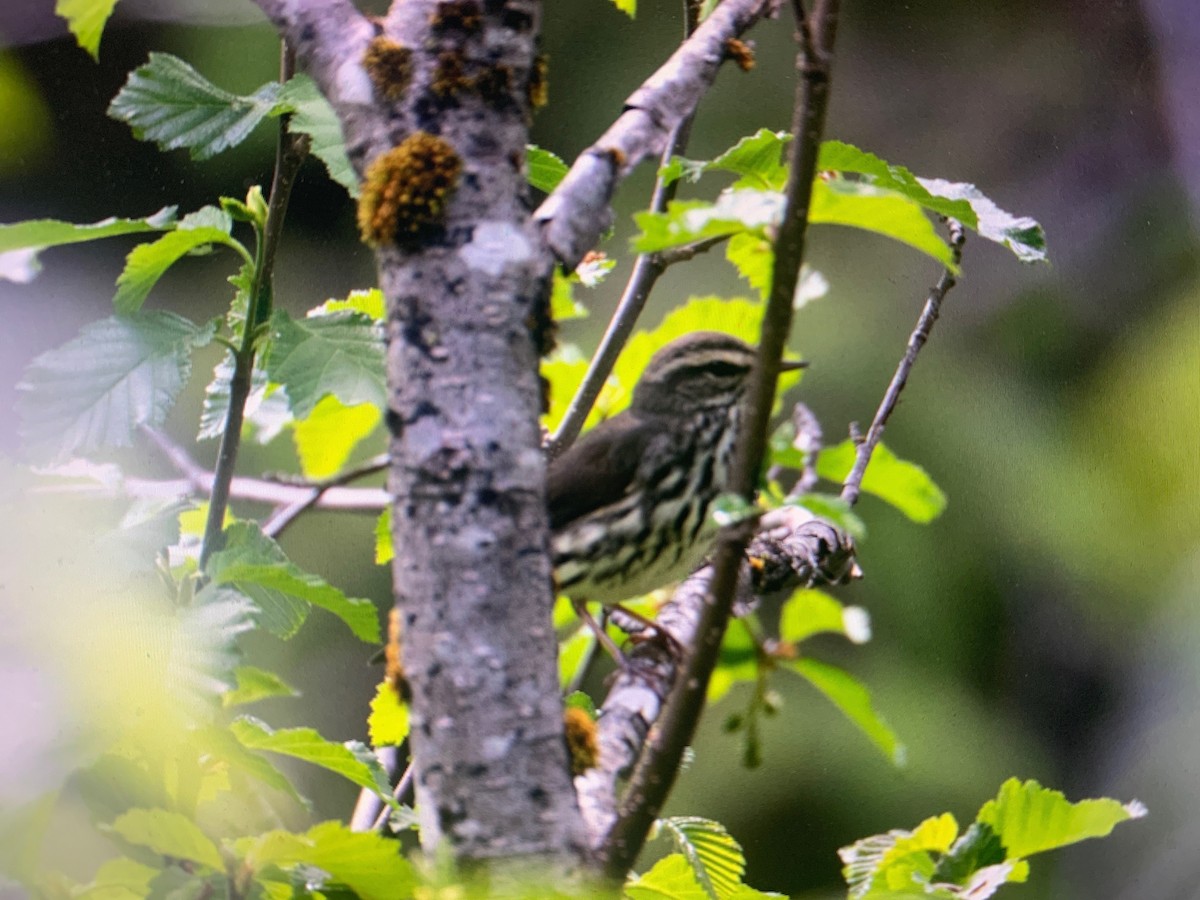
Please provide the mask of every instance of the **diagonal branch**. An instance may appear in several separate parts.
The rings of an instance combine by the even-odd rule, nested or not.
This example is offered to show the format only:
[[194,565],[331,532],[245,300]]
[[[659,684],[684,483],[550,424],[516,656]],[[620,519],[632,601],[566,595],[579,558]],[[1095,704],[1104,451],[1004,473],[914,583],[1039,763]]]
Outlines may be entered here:
[[[838,13],[838,0],[820,0],[809,22],[815,46],[801,46],[798,55],[799,78],[795,95],[789,180],[785,193],[784,213],[775,246],[772,286],[764,314],[758,362],[752,376],[729,488],[751,501],[756,490],[783,349],[790,328],[795,289],[804,252],[809,203],[828,101],[831,55]],[[691,645],[692,651],[634,771],[616,821],[601,850],[607,874],[616,878],[633,863],[673,784],[682,756],[694,733],[728,619],[732,612],[739,575],[751,524],[746,522],[724,531],[718,541],[713,567]]]
[[[957,281],[952,269],[947,268],[930,292],[922,312],[906,346],[906,350],[886,391],[866,436],[858,446],[854,464],[844,483],[840,498],[852,505],[857,501],[861,488],[861,484],[872,455],[881,438],[889,417],[895,408],[919,353],[924,345],[939,314],[942,301]],[[955,266],[960,262],[965,238],[965,230],[957,220],[946,219]]]
[[779,0],[724,0],[658,71],[627,99],[623,112],[598,141],[580,155],[562,182],[533,215],[540,225],[547,245],[565,268],[572,271],[612,221],[609,203],[618,183],[645,159],[661,154],[677,124],[693,114],[702,96],[707,92],[727,54],[727,42],[745,32],[762,17],[775,14]]

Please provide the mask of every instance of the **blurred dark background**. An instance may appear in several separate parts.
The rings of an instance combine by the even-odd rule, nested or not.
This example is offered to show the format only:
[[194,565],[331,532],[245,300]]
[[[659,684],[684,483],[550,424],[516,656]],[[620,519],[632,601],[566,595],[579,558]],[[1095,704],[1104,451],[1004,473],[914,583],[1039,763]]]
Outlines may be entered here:
[[[720,721],[746,699],[737,691],[709,716],[669,811],[718,818],[746,847],[751,885],[813,900],[841,896],[836,847],[949,809],[966,822],[1008,775],[1036,778],[1077,798],[1104,794],[1148,803],[1150,818],[1035,864],[1031,885],[1005,889],[1012,898],[1186,900],[1200,897],[1200,445],[1200,261],[1195,223],[1200,196],[1200,17],[1192,0],[1062,0],[992,4],[926,0],[846,3],[839,32],[829,133],[924,175],[976,183],[1005,209],[1040,220],[1048,234],[1053,265],[1027,268],[997,246],[968,242],[962,284],[955,290],[886,438],[898,455],[922,463],[951,498],[946,514],[922,528],[868,497],[860,509],[870,531],[860,558],[868,577],[838,595],[871,611],[876,639],[862,649],[822,643],[815,652],[861,676],[909,747],[909,766],[896,771],[816,695],[779,677],[786,709],[765,725],[765,765],[741,771],[737,738],[720,733]],[[139,142],[103,112],[129,71],[156,49],[178,54],[226,89],[251,90],[277,73],[278,43],[249,2],[123,3],[104,37],[98,66],[72,43],[44,0],[6,0],[0,15],[0,221],[52,217],[84,222],[177,204],[186,211],[269,179],[273,136],[267,127],[240,148],[200,165]],[[834,228],[812,231],[810,262],[830,279],[831,294],[799,313],[792,344],[813,362],[802,391],[833,440],[871,416],[936,270],[928,260],[883,239]],[[535,124],[534,141],[569,160],[604,129],[628,93],[668,54],[682,27],[677,3],[647,0],[633,23],[603,0],[548,4],[545,27],[552,99]],[[45,252],[43,274],[28,286],[0,282],[0,454],[20,455],[10,405],[27,361],[111,309],[112,284],[132,243],[119,239]],[[365,737],[364,716],[375,678],[360,644],[318,614],[290,644],[259,640],[252,651],[279,666],[306,697],[261,706],[272,725],[313,724],[329,738]],[[276,294],[295,312],[374,282],[371,257],[355,240],[352,203],[311,163],[294,193]],[[757,27],[758,67],[748,75],[729,68],[703,106],[688,155],[706,158],[760,127],[787,128],[792,94],[791,25],[779,21]],[[314,513],[287,534],[287,552],[350,593],[388,603],[389,575],[372,564],[372,519]],[[618,229],[605,248],[621,261],[611,280],[588,296],[592,317],[563,327],[562,338],[591,349],[629,269],[630,214],[646,203],[652,172],[641,171],[618,196]],[[202,319],[225,308],[232,263],[187,259],[156,288],[149,303]],[[652,302],[648,324],[689,293],[746,292],[716,254],[668,273]],[[354,797],[346,783],[296,768],[322,817],[345,817]],[[190,448],[200,400],[216,351],[207,351],[169,427]],[[242,453],[243,472],[295,467],[287,437]],[[148,446],[116,457],[129,470],[172,474]],[[194,449],[210,465],[215,446]],[[359,454],[379,452],[380,433]]]

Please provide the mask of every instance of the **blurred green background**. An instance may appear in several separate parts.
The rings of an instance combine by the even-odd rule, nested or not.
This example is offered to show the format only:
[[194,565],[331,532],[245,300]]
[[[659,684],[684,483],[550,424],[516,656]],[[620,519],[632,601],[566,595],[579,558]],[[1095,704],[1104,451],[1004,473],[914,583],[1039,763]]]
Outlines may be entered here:
[[[959,284],[886,435],[898,455],[922,463],[951,498],[946,514],[922,528],[868,497],[860,508],[870,533],[860,555],[867,578],[837,595],[871,611],[876,639],[864,648],[822,643],[815,652],[863,677],[909,748],[908,768],[895,770],[813,692],[779,677],[786,709],[765,725],[765,765],[742,771],[738,739],[721,733],[721,720],[746,699],[737,690],[707,717],[669,811],[718,818],[746,847],[749,884],[812,900],[842,896],[836,847],[949,809],[966,822],[1008,775],[1036,778],[1077,798],[1104,794],[1147,802],[1150,818],[1036,864],[1031,885],[1005,889],[1012,898],[1186,900],[1200,897],[1200,356],[1200,270],[1195,223],[1200,201],[1200,18],[1190,0],[975,3],[928,0],[847,3],[840,28],[828,133],[925,175],[974,182],[1009,211],[1037,218],[1047,230],[1053,266],[1025,267],[1000,248],[969,241]],[[170,203],[187,210],[268,179],[273,139],[267,128],[240,148],[201,165],[137,142],[103,111],[129,71],[153,48],[178,53],[223,87],[245,91],[276,75],[278,44],[250,3],[122,3],[95,64],[66,37],[47,0],[7,0],[0,28],[0,220],[144,215]],[[936,272],[931,262],[881,238],[826,227],[812,231],[810,262],[831,281],[831,294],[798,313],[792,345],[813,362],[801,391],[833,441],[870,418]],[[605,128],[627,95],[670,51],[682,25],[676,3],[648,0],[633,23],[602,0],[547,4],[544,46],[551,60],[550,103],[535,122],[534,141],[569,160]],[[46,252],[43,275],[29,286],[0,282],[0,454],[20,455],[10,408],[23,365],[106,312],[128,242],[116,240]],[[366,666],[364,647],[319,613],[290,644],[252,640],[251,659],[273,661],[305,695],[256,710],[274,725],[312,724],[331,739],[365,738],[365,713],[377,673]],[[276,294],[293,312],[374,282],[371,256],[356,243],[351,202],[310,163],[293,197]],[[760,127],[787,128],[792,94],[791,27],[785,20],[757,27],[758,68],[746,75],[729,68],[703,106],[688,155],[706,158]],[[389,602],[389,574],[373,565],[371,518],[313,513],[284,538],[288,554],[352,594]],[[619,193],[616,232],[604,248],[620,260],[615,276],[588,296],[591,318],[563,326],[561,338],[591,349],[628,271],[631,213],[645,204],[653,174],[645,167]],[[227,305],[229,261],[185,260],[158,286],[150,302],[203,320]],[[746,293],[718,253],[665,276],[644,319],[649,326],[689,293]],[[294,769],[322,817],[347,816],[355,791],[336,777]],[[206,374],[218,355],[208,350],[169,425],[190,448]],[[295,455],[286,438],[242,452],[242,472],[294,469]],[[147,445],[116,457],[131,472],[174,475]],[[84,879],[94,857],[63,852]],[[197,459],[211,465],[215,445],[196,446]],[[67,810],[60,835],[79,834]]]

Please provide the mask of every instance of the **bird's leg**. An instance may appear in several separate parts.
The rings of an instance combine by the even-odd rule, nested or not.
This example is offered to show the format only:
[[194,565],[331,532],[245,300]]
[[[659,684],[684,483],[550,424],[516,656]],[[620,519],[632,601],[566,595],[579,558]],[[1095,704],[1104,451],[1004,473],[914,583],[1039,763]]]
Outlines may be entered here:
[[[652,641],[659,641],[677,662],[685,658],[684,649],[677,639],[657,622],[633,610],[619,604],[613,604],[610,608],[613,614],[613,621],[630,635],[630,639],[637,643]],[[634,632],[621,623],[621,617],[625,617],[641,626],[639,632]],[[647,637],[642,632],[647,630],[651,632]]]

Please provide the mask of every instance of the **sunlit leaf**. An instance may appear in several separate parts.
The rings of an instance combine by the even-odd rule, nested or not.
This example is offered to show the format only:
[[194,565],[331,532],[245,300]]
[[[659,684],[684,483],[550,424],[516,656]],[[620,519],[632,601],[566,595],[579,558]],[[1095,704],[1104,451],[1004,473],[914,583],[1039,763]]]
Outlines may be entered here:
[[634,217],[641,231],[630,243],[637,253],[649,253],[694,242],[706,238],[737,234],[748,231],[759,233],[768,226],[776,226],[782,216],[784,200],[782,193],[753,189],[729,190],[721,191],[715,204],[704,201],[672,201],[664,213],[646,211],[636,213]]
[[733,188],[751,188],[775,191],[782,190],[786,183],[788,170],[783,157],[783,151],[791,139],[790,133],[772,131],[764,128],[752,135],[743,138],[731,148],[710,161],[697,161],[673,158],[662,173],[668,182],[680,176],[695,181],[703,172],[714,171],[731,172],[739,176]]
[[625,896],[631,900],[711,900],[711,896],[699,882],[688,860],[681,854],[671,854],[657,861],[649,871],[626,882],[624,889]]
[[130,843],[148,848],[159,854],[189,861],[217,870],[223,870],[224,864],[217,845],[188,817],[180,813],[161,809],[132,809],[117,818],[111,825],[111,830]]
[[1107,836],[1118,823],[1145,816],[1146,808],[1136,801],[1126,804],[1107,798],[1069,802],[1061,792],[1045,788],[1033,780],[1022,782],[1013,777],[1003,784],[996,798],[987,802],[976,817],[978,821],[991,826],[1005,847],[1009,859],[1024,857],[1071,844],[1085,839]]
[[407,705],[399,695],[390,681],[384,680],[378,685],[375,696],[371,701],[368,728],[371,744],[375,747],[400,745],[407,737],[409,732],[409,717]]
[[382,414],[377,406],[369,403],[346,406],[335,396],[324,396],[307,417],[294,423],[293,437],[303,474],[310,479],[322,479],[333,475],[341,470],[358,444],[373,433],[382,419]]
[[56,0],[55,13],[65,19],[79,46],[91,55],[93,59],[98,61],[99,47],[104,27],[119,0]]
[[[947,497],[920,466],[900,459],[886,446],[881,443],[876,445],[861,484],[862,490],[877,497],[891,505],[915,522],[926,524],[939,516],[946,509]],[[818,456],[816,466],[818,474],[829,481],[841,483],[852,469],[858,446],[850,439],[835,446],[824,448]]]
[[150,882],[159,873],[160,869],[148,866],[127,857],[119,857],[105,861],[99,868],[92,881],[73,894],[72,900],[137,900],[148,896]]
[[85,326],[78,337],[33,359],[17,389],[20,393],[17,408],[22,420],[21,431],[31,449],[58,459],[111,446],[128,446],[139,425],[160,426],[191,372],[191,350],[207,343],[213,335],[213,326],[201,327],[171,312],[153,311],[130,316],[110,317]]
[[[251,388],[244,407],[244,430],[259,444],[267,444],[294,421],[284,389],[270,383],[264,370],[256,365],[251,375]],[[230,387],[234,366],[232,354],[227,352],[214,369],[213,378],[207,386],[201,410],[199,427],[197,438],[201,440],[218,438],[223,434],[229,407]]]
[[313,313],[328,314],[345,311],[357,312],[366,315],[375,320],[381,322],[386,318],[386,302],[382,291],[378,288],[366,289],[351,291],[345,299],[334,299],[328,300],[315,309]]
[[734,895],[741,883],[745,869],[745,859],[741,846],[718,822],[697,817],[670,817],[658,820],[656,826],[673,840],[678,851],[684,856],[701,886],[713,900],[724,900]]
[[392,510],[390,506],[384,508],[376,519],[375,534],[375,564],[384,565],[390,562],[394,556],[394,549],[391,530],[392,526]]
[[803,589],[795,592],[783,606],[780,614],[779,633],[781,639],[796,644],[818,633],[833,633],[842,634],[855,643],[863,643],[870,639],[870,622],[866,611],[859,607],[845,606],[825,592],[815,589]]
[[949,182],[942,179],[918,179],[932,194],[957,200],[962,199],[970,204],[977,218],[979,235],[1009,248],[1022,262],[1043,262],[1048,260],[1045,234],[1041,225],[1032,218],[1015,216],[1002,209],[971,184]]
[[875,709],[869,693],[864,685],[848,673],[834,666],[811,659],[805,658],[785,662],[783,666],[804,678],[825,696],[878,747],[893,764],[901,767],[905,762],[906,750],[894,732]]
[[552,152],[532,144],[527,146],[526,167],[526,176],[529,183],[535,188],[546,193],[550,193],[556,188],[568,171],[568,167],[564,161]]

